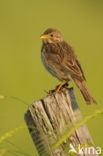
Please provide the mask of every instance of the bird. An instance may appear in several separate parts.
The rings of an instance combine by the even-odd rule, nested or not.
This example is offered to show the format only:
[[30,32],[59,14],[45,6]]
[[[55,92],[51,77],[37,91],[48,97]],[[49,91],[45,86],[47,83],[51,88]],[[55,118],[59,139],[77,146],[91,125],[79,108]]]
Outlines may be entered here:
[[86,103],[87,104],[97,103],[95,99],[91,94],[87,87],[86,83],[86,79],[84,73],[84,72],[78,59],[71,45],[70,45],[65,41],[63,36],[61,32],[57,29],[53,28],[47,28],[40,37],[42,41],[41,52],[41,59],[46,69],[55,77],[61,81],[61,84],[57,87],[56,91],[59,92],[63,85],[64,85],[71,81],[73,81],[79,89],[83,96]]

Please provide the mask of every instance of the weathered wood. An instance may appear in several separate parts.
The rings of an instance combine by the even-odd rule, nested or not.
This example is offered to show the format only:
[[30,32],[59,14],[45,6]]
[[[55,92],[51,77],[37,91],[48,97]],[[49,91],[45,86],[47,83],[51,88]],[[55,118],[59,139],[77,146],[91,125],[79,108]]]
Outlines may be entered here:
[[[93,144],[93,141],[91,137],[87,127],[84,125],[77,129],[73,135],[69,138],[59,147],[55,150],[52,150],[52,144],[54,144],[59,136],[63,134],[67,129],[67,128],[71,128],[71,126],[78,121],[80,121],[82,117],[81,113],[77,104],[72,88],[68,89],[64,89],[59,93],[54,93],[44,98],[39,101],[33,103],[29,108],[25,115],[25,120],[27,124],[34,143],[35,143],[36,146],[39,154],[41,155],[39,156],[68,156],[68,153],[64,150],[67,146],[69,151],[70,142],[76,148],[79,144],[82,145],[89,143]],[[93,155],[92,153],[89,155],[84,152],[83,156],[96,156],[96,154]],[[74,155],[78,156],[80,155],[76,154]]]

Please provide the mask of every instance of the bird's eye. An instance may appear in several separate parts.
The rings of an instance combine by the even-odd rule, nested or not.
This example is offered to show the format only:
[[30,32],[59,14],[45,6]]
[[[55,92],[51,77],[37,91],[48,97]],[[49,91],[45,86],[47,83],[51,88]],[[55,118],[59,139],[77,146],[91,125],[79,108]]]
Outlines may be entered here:
[[52,34],[49,36],[53,37],[53,34]]

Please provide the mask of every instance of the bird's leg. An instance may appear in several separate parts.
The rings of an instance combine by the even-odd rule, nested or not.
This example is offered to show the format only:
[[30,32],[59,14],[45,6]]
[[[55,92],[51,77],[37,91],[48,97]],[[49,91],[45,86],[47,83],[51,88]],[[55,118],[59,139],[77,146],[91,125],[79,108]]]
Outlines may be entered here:
[[48,91],[44,91],[48,94],[51,94],[55,92],[59,92],[62,88],[67,88],[68,87],[68,83],[69,79],[68,81],[64,80],[63,79],[62,83],[56,86],[55,89]]
[[59,92],[63,87],[67,87],[68,85],[68,81],[64,80],[63,80],[60,85],[57,86],[55,90],[57,92]]

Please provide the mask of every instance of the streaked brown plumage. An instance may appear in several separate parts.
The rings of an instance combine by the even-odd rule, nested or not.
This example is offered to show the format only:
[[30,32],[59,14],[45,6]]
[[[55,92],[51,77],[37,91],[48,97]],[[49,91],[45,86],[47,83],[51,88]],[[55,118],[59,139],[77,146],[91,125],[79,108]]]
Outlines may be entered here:
[[87,104],[96,103],[95,99],[92,97],[87,88],[85,83],[86,79],[84,75],[84,73],[80,64],[71,46],[66,42],[64,40],[61,33],[56,29],[48,28],[41,36],[41,38],[43,42],[41,52],[41,56],[43,63],[46,68],[52,75],[56,77],[61,81],[65,81],[67,82],[72,79],[78,87],[80,90]]

